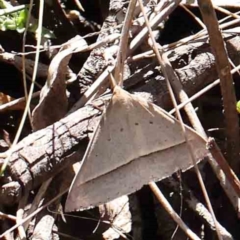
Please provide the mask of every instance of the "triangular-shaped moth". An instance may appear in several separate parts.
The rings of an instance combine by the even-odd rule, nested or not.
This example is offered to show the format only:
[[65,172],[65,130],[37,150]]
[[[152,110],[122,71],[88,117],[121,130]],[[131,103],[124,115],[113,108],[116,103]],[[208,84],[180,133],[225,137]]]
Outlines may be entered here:
[[[158,181],[171,175],[178,170],[186,170],[192,166],[192,162],[182,130],[180,123],[161,108],[127,92],[116,85],[110,103],[102,117],[98,126],[85,154],[82,165],[71,186],[65,207],[66,211],[70,211],[84,209],[102,204],[121,196],[137,191],[145,184],[151,181]],[[208,153],[205,146],[205,141],[193,130],[186,126],[186,131],[189,142],[193,149],[195,157],[200,160]]]

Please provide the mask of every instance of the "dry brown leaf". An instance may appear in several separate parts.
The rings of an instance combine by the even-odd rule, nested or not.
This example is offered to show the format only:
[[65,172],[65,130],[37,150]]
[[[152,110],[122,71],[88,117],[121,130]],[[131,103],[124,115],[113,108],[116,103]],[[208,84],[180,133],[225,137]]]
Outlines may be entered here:
[[68,102],[66,93],[66,89],[65,76],[66,78],[68,64],[74,50],[81,46],[87,45],[85,40],[78,36],[74,37],[76,38],[71,39],[65,47],[65,48],[60,51],[53,59],[49,67],[48,74],[48,78],[45,85],[41,91],[39,104],[36,107],[33,112],[32,122],[34,130],[38,130],[46,127],[61,119],[66,114],[67,110]]
[[[180,123],[161,108],[142,99],[132,95],[123,90],[119,87],[115,87],[112,99],[97,128],[85,154],[82,165],[72,184],[66,203],[66,211],[71,211],[80,209],[84,209],[105,203],[120,196],[134,192],[141,188],[145,184],[151,181],[158,181],[171,175],[179,169],[185,170],[191,167],[192,163],[182,131]],[[186,126],[186,131],[189,142],[193,148],[195,157],[199,160],[203,158],[207,153],[204,140],[193,130]]]
[[13,100],[15,99],[13,98],[12,97],[1,92],[0,93],[0,105],[5,104]]
[[132,229],[132,218],[129,205],[129,200],[128,196],[125,195],[105,204],[99,206],[99,211],[102,219],[105,220],[110,221],[111,224],[108,230],[105,231],[102,235],[103,235],[103,239],[108,240],[119,239],[121,233],[124,234],[129,233]]

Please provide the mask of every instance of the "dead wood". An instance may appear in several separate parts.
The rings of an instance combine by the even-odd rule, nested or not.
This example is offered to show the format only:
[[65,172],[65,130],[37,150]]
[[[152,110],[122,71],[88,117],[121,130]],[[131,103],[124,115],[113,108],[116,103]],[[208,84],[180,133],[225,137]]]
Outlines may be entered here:
[[[90,106],[86,106],[46,128],[36,132],[23,139],[16,147],[11,157],[9,167],[2,184],[0,188],[0,202],[6,204],[10,205],[19,200],[23,192],[34,189],[49,178],[55,175],[69,165],[82,159],[85,150],[89,139],[89,135],[93,130],[100,116],[100,111]],[[204,85],[217,79],[217,75],[215,69],[213,56],[207,44],[203,42],[202,44],[191,44],[177,48],[171,52],[169,57],[174,67],[177,71],[184,88],[190,95],[200,90]],[[130,85],[130,79],[138,79],[142,85],[133,91],[139,94],[163,107],[168,107],[170,106],[166,89],[163,78],[155,68],[157,64],[143,68],[141,74],[136,76],[134,75],[126,81],[126,85],[133,90],[133,84]],[[236,65],[239,61],[238,55],[239,53],[237,44],[239,37],[233,37],[226,41],[230,57]],[[151,69],[156,74],[147,79],[143,74],[146,69]],[[192,60],[184,62],[186,58]],[[177,69],[176,69],[183,61],[184,63]]]
[[[107,62],[104,56],[106,52],[106,46],[109,50],[111,48],[109,47],[117,46],[116,43],[113,43],[93,50],[90,55],[89,57],[78,74],[78,81],[81,88],[81,92],[84,92],[94,81],[97,75],[107,66]],[[111,0],[109,4],[109,14],[105,21],[104,21],[103,25],[101,29],[101,32],[97,40],[98,41],[100,41],[105,38],[105,37],[114,33],[119,33],[121,32],[121,28],[117,27],[120,23],[121,25],[125,15],[124,11],[123,11],[126,6],[126,2],[123,0]]]
[[228,162],[233,171],[237,174],[239,174],[239,163],[240,141],[239,132],[235,130],[239,128],[239,120],[235,105],[236,101],[236,97],[233,82],[233,78],[231,72],[231,67],[228,58],[225,46],[220,29],[214,7],[211,1],[206,1],[198,0],[200,10],[208,32],[210,40],[210,44],[215,57],[216,66],[220,80],[221,92],[223,100],[226,130],[227,146],[228,158]]
[[[11,158],[8,175],[11,176],[12,181],[20,182],[21,187],[20,192],[17,190],[18,194],[24,190],[28,191],[38,186],[47,179],[55,175],[62,170],[68,165],[80,160],[83,156],[87,143],[88,133],[93,131],[93,127],[99,111],[89,106],[86,106],[67,117],[52,125],[46,128],[36,132],[23,139],[17,146]],[[1,198],[1,202],[6,203],[10,203],[7,195],[13,193],[13,189],[5,189]],[[17,197],[19,198],[21,194]]]

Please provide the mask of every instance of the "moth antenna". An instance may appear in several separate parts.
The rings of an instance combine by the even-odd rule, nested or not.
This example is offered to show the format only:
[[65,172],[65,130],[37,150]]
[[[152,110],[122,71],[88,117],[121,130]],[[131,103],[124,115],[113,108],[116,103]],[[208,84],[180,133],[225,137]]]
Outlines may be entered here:
[[111,72],[109,72],[109,76],[110,80],[111,89],[114,90],[114,88],[118,85],[117,82],[113,76]]

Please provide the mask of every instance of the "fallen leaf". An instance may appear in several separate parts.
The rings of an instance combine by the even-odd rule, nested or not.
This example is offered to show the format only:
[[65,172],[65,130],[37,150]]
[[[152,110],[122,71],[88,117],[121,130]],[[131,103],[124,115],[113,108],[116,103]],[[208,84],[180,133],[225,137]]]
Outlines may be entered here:
[[[85,154],[82,165],[71,186],[65,207],[67,211],[80,210],[103,204],[123,195],[129,194],[138,190],[145,184],[151,181],[158,181],[171,175],[178,170],[185,170],[192,167],[192,161],[190,157],[189,151],[183,135],[180,123],[161,108],[129,93],[119,87],[115,87],[111,101],[106,111],[103,115]],[[186,126],[186,132],[189,142],[192,146],[195,157],[200,160],[208,153],[205,146],[205,141],[193,130]]]
[[48,73],[48,77],[46,83],[42,89],[40,95],[40,100],[38,105],[34,108],[32,122],[34,130],[38,130],[46,127],[61,119],[65,115],[67,111],[68,101],[66,93],[66,77],[68,64],[74,50],[82,46],[87,45],[86,41],[79,36],[77,36],[69,41],[66,45],[53,59],[49,67]]
[[99,211],[102,219],[110,222],[111,223],[109,229],[105,231],[102,235],[103,235],[103,239],[108,240],[119,239],[120,236],[130,232],[132,229],[132,218],[129,205],[129,200],[128,196],[125,195],[105,204],[99,206]]
[[14,100],[14,98],[12,98],[12,97],[1,92],[0,93],[0,105],[2,105],[10,102]]

